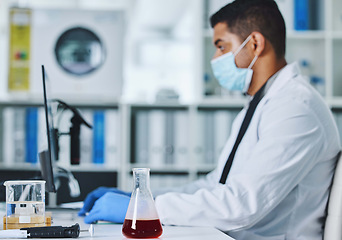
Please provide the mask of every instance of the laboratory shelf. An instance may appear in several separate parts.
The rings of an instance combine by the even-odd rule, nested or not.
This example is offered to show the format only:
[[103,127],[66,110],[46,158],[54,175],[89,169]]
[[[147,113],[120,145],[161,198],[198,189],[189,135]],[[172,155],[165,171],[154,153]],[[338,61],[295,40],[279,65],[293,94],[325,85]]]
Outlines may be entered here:
[[331,107],[329,108],[336,109],[342,109],[342,95],[341,97],[337,97],[331,98],[326,100],[328,104]]
[[101,98],[66,98],[60,97],[61,100],[69,104],[70,105],[85,108],[118,108],[120,104],[120,101],[115,99]]
[[216,162],[215,164],[213,163],[196,163],[195,166],[196,170],[199,171],[209,171],[213,170],[216,166]]
[[[91,99],[73,98],[75,99],[67,98],[58,98],[61,100],[72,106],[74,106],[84,108],[118,108],[120,104],[120,102],[114,100],[108,99],[98,98],[100,99]],[[41,97],[37,97],[25,95],[23,96],[10,96],[3,98],[0,99],[0,107],[20,107],[39,106],[43,106],[43,98]]]
[[181,109],[185,110],[188,109],[189,105],[187,104],[180,103],[171,101],[172,102],[167,102],[149,103],[132,103],[128,104],[130,105],[132,109],[147,109],[145,110],[152,109]]
[[160,173],[174,175],[183,174],[187,174],[191,172],[196,172],[194,173],[201,172],[209,172],[213,170],[216,166],[215,164],[195,164],[192,166],[186,167],[182,167],[175,165],[174,166],[170,165],[160,166],[161,167],[152,166],[149,164],[133,164],[129,165],[132,166],[127,170],[131,172],[132,168],[138,168],[145,167],[150,168],[151,174],[162,174]]
[[24,163],[15,163],[7,164],[9,163],[0,162],[0,169],[3,170],[9,170],[14,171],[12,170],[21,171],[40,171],[40,166],[38,164]]
[[[100,165],[101,164],[92,164],[84,165],[80,164],[82,165],[57,165],[59,166],[70,171],[75,172],[117,172],[118,168],[113,166],[109,166],[104,164]],[[40,171],[40,164],[22,163],[9,164],[1,162],[0,163],[0,169],[3,170],[10,170],[31,171]]]
[[[206,129],[201,117],[210,111],[223,110],[231,113],[231,117],[248,104],[250,98],[239,95],[218,95],[220,91],[216,91],[217,80],[213,88],[217,95],[211,96],[204,96],[206,84],[203,77],[210,72],[210,60],[213,54],[214,48],[211,43],[213,29],[203,24],[196,25],[195,40],[190,43],[197,48],[192,71],[195,77],[194,101],[186,103],[175,100],[154,102],[136,100],[132,102],[124,99],[105,98],[101,96],[76,98],[57,96],[70,105],[83,109],[114,109],[119,111],[119,128],[116,134],[118,134],[118,150],[120,154],[116,162],[102,164],[82,163],[78,165],[71,165],[67,162],[59,162],[61,166],[77,174],[83,172],[100,173],[117,173],[117,186],[123,189],[130,190],[131,186],[129,177],[133,167],[149,167],[152,174],[174,175],[175,179],[181,175],[186,174],[193,181],[199,176],[211,171],[215,168],[215,164],[198,163],[200,157],[203,162],[203,157],[192,150],[202,143],[195,142],[203,136]],[[153,111],[151,110],[172,111],[181,111],[186,113],[187,121],[190,123],[186,130],[188,155],[187,163],[175,160],[175,165],[164,165],[131,163],[132,155],[136,150],[131,146],[137,136],[132,124],[139,111]],[[287,30],[287,52],[293,54],[293,60],[307,60],[311,62],[315,74],[320,73],[326,82],[326,94],[325,99],[330,108],[337,113],[342,112],[342,91],[339,87],[340,74],[338,64],[340,59],[339,50],[342,43],[342,31],[333,31],[333,4],[330,0],[324,2],[324,6],[327,10],[324,16],[325,30],[305,31]],[[10,94],[0,95],[0,110],[10,107],[43,107],[43,97],[24,94]],[[40,168],[39,164],[15,163],[8,164],[9,160],[3,157],[0,161],[0,170],[11,170],[38,171]],[[203,22],[203,17],[208,9],[204,7],[205,0],[195,1],[198,6],[190,10],[196,12],[197,19]],[[4,139],[0,139],[0,152],[4,152],[1,146],[5,146]],[[5,73],[0,78],[6,82]],[[6,118],[0,116],[0,123]],[[0,135],[4,136],[3,132],[0,128]],[[338,89],[336,95],[333,89]],[[216,116],[222,116],[220,111]],[[216,121],[214,126],[219,126]],[[93,179],[99,181],[102,179]]]
[[[290,39],[324,39],[326,35],[326,31],[320,30],[301,31],[287,30],[287,38]],[[203,32],[203,37],[208,38],[212,38],[213,34],[213,29],[204,29]]]
[[336,40],[342,39],[342,31],[334,31],[332,34],[333,39],[338,39]]
[[326,31],[318,30],[300,31],[293,31],[295,30],[289,31],[288,29],[287,34],[287,39],[293,39],[295,40],[304,39],[308,40],[313,39],[325,39],[326,35]]
[[91,163],[87,164],[73,165],[61,164],[57,165],[59,166],[73,172],[115,172],[119,171],[118,168],[118,167],[107,165],[109,164],[92,164]]
[[130,164],[130,166],[128,170],[130,171],[134,168],[150,168],[151,172],[154,173],[186,173],[189,171],[189,167],[185,167],[174,165],[169,165],[153,166],[150,164],[145,164],[133,163],[135,164]]
[[248,102],[248,98],[246,97],[207,97],[198,103],[198,108],[243,108]]
[[26,107],[39,106],[43,106],[43,99],[33,98],[20,98],[22,99],[14,98],[16,99],[10,98],[6,98],[8,99],[0,99],[0,107]]

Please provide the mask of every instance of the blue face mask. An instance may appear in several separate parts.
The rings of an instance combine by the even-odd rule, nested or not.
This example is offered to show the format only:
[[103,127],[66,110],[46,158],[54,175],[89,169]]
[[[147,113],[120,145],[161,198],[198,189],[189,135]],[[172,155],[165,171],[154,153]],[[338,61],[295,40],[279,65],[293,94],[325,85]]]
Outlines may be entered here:
[[253,73],[253,70],[251,69],[258,57],[259,56],[255,56],[248,68],[238,68],[235,63],[235,57],[247,43],[251,39],[250,35],[240,46],[235,53],[229,52],[221,56],[216,58],[211,61],[212,68],[214,75],[219,82],[221,86],[229,90],[234,91],[240,91],[244,93],[248,91],[249,85],[250,85]]

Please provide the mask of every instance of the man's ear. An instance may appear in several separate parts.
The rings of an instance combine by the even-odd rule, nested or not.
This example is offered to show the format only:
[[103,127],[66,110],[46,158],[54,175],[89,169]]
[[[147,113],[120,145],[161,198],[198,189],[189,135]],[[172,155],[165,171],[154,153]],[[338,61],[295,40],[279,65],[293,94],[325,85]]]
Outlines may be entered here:
[[263,52],[265,48],[266,40],[264,36],[259,32],[252,32],[251,35],[250,45],[252,49],[253,53],[254,51],[254,56],[260,56]]

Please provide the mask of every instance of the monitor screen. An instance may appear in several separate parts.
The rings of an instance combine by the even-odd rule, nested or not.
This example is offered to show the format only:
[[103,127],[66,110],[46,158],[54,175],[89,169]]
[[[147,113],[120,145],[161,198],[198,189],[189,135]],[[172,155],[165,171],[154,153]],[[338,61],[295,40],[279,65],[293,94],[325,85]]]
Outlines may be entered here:
[[48,149],[40,152],[39,155],[41,170],[42,176],[46,183],[46,190],[49,192],[56,192],[56,187],[55,187],[53,171],[53,166],[56,161],[56,148],[55,150],[56,144],[56,134],[53,122],[53,119],[51,103],[52,100],[49,97],[49,81],[47,75],[45,71],[44,65],[42,65],[42,78],[43,88],[44,104],[46,124],[47,141]]

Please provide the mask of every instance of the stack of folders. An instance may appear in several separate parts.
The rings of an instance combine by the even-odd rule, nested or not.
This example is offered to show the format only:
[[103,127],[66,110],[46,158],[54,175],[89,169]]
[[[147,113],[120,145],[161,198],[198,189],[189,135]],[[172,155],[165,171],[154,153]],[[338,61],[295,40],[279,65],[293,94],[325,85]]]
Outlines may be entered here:
[[[165,188],[170,188],[183,186],[188,183],[189,183],[189,175],[187,174],[168,174],[162,173],[164,174],[157,174],[152,171],[150,181],[150,185],[152,192],[155,190],[161,190],[161,189],[165,190]],[[130,178],[132,179],[128,182],[133,182],[133,178]]]
[[[31,107],[33,108],[16,107],[14,108],[5,108],[2,112],[3,146],[3,162],[6,164],[23,163],[25,162],[35,164],[38,162],[38,152],[47,149],[47,145],[45,112],[43,108]],[[81,124],[80,143],[80,160],[81,164],[105,164],[111,166],[116,166],[118,162],[119,146],[119,118],[117,110],[104,110],[86,110],[82,111],[82,115],[94,128],[90,129]],[[66,165],[70,164],[70,135],[61,135],[59,139],[59,147],[60,149],[58,158],[60,163]],[[69,133],[71,125],[70,119],[74,115],[69,111],[65,111],[54,118],[56,128],[58,125],[59,133]]]
[[276,0],[276,1],[285,21],[286,27],[289,30],[297,30],[301,31],[323,29],[324,22],[323,18],[324,10],[324,0]]
[[333,112],[333,115],[337,125],[341,141],[342,143],[342,111],[336,111],[338,112]]
[[133,163],[146,164],[156,167],[160,167],[166,165],[172,165],[181,167],[185,167],[188,163],[189,127],[188,112],[184,111],[166,110],[142,110],[136,112],[134,128],[135,137],[134,142],[134,151],[132,161]]
[[[196,164],[207,164],[211,165],[216,163],[221,152],[229,136],[232,123],[238,111],[219,110],[211,111],[200,111],[199,117],[196,120],[195,126],[196,130],[196,136],[190,136],[190,125],[188,117],[188,112],[184,111],[156,110],[142,110],[136,112],[134,130],[134,149],[132,162],[155,167],[161,167],[167,165],[171,165],[177,167],[186,167],[190,163],[189,154],[190,150],[194,152]],[[195,149],[190,149],[191,145]],[[193,144],[189,143],[193,140]]]
[[[32,161],[31,156],[26,160],[26,117],[32,116],[36,117],[32,109],[26,111],[26,109],[18,107],[19,108],[6,108],[2,110],[3,116],[2,126],[3,130],[3,145],[4,143],[3,152],[3,163],[16,163],[28,161]],[[28,131],[28,135],[32,133],[32,131]],[[27,136],[28,139],[34,137],[30,136]],[[28,122],[27,125],[34,125]],[[32,148],[31,155],[33,151]]]
[[222,151],[229,137],[231,130],[232,124],[238,112],[237,110],[210,110],[206,111],[200,111],[198,121],[199,121],[197,134],[198,134],[195,150],[196,158],[198,164],[210,165],[214,166],[217,162]]
[[[82,165],[89,165],[94,164],[101,165],[105,165],[113,167],[117,167],[119,162],[119,152],[120,124],[118,110],[105,109],[107,110],[82,110],[81,113],[84,118],[92,127],[91,129],[84,125],[81,125],[80,140],[80,161]],[[59,162],[67,164],[70,162],[70,136],[60,136],[60,145]],[[71,125],[69,120],[73,117],[71,112],[65,112],[60,120],[59,127],[59,132],[68,132]]]
[[153,172],[152,171],[150,183],[151,189],[161,189],[165,187],[175,187],[182,186],[188,183],[189,181],[189,176],[185,174],[180,175],[180,174],[175,175],[173,174],[153,174]]
[[342,31],[342,1],[337,1],[339,0],[333,2],[334,9],[334,19],[333,17],[334,30],[338,31]]
[[[312,30],[323,29],[324,19],[323,21],[324,4],[324,0],[275,0],[284,18],[287,30]],[[205,7],[207,10],[204,15],[204,24],[206,28],[210,28],[209,23],[209,19],[214,13],[227,4],[232,2],[234,0],[206,0],[206,5]],[[336,15],[334,23],[339,23],[341,27],[341,12],[337,6],[336,10]],[[336,0],[336,4],[340,4],[341,1]],[[336,27],[340,29],[340,27]]]

